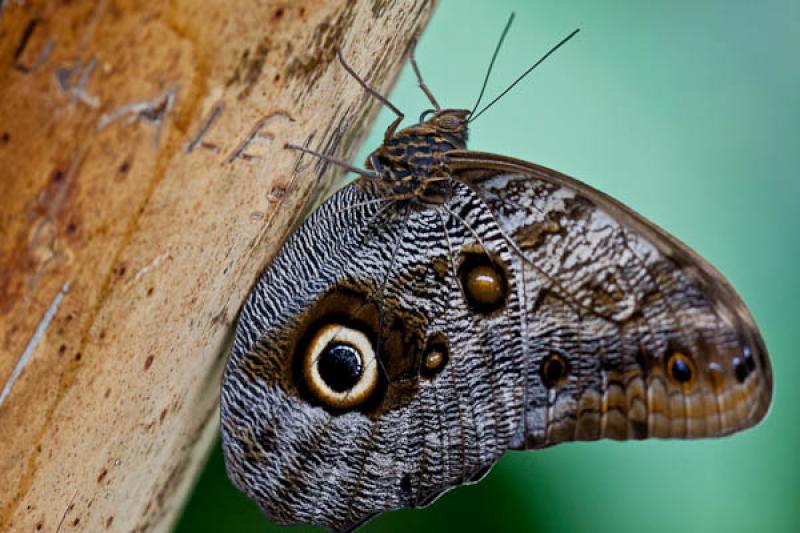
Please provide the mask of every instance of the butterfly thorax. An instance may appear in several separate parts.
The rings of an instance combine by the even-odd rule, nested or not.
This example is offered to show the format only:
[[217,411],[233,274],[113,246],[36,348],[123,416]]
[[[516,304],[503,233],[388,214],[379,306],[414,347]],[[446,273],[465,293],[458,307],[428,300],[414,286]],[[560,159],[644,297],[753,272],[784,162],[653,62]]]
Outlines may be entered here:
[[391,135],[388,140],[368,157],[366,166],[379,174],[381,182],[386,185],[389,194],[406,199],[415,199],[425,203],[442,203],[448,198],[452,179],[448,167],[446,154],[453,150],[465,149],[468,133],[466,117],[470,111],[449,109],[436,112],[428,119]]

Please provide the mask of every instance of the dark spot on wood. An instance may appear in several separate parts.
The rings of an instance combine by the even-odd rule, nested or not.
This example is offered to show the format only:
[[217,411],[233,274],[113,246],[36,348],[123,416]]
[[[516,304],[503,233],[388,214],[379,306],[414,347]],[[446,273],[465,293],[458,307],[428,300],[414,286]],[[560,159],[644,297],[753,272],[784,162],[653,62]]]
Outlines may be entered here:
[[281,200],[287,195],[288,189],[286,186],[278,185],[271,189],[270,194],[269,192],[270,199],[275,200]]
[[315,29],[309,41],[300,45],[301,57],[294,57],[287,65],[287,76],[294,78],[304,78],[304,83],[310,87],[314,86],[322,72],[322,68],[335,60],[337,50],[341,45],[345,31],[352,26],[355,3],[348,3],[335,20],[327,19],[321,22]]
[[99,337],[100,339],[104,339],[106,335],[106,330],[101,330],[100,334],[99,332]]
[[108,472],[107,469],[104,468],[100,473],[97,478],[97,482],[100,483],[104,480]]
[[107,388],[104,394],[104,398],[107,399],[110,397],[111,392],[111,388]]
[[305,14],[305,9],[304,7],[300,7],[299,9],[299,13],[300,17],[303,17]]
[[146,358],[144,365],[144,371],[148,370],[151,366],[154,360],[154,356],[155,355],[151,354]]
[[67,226],[66,229],[66,233],[68,234],[72,234],[76,231],[77,227],[77,226],[74,222],[70,222]]
[[72,521],[72,525],[75,526],[76,526],[80,523],[80,519],[81,518],[77,517]]
[[23,31],[23,33],[14,51],[13,56],[14,62],[16,63],[24,51],[30,38],[39,22],[39,19],[35,18],[28,22],[28,23]]
[[81,352],[77,352],[74,357],[75,362],[76,361],[80,361],[82,357],[82,356]]
[[42,530],[43,526],[43,522],[38,522],[35,527],[36,531],[38,531]]
[[106,528],[110,528],[113,522],[114,518],[114,516],[109,516],[111,517],[108,517],[105,523]]
[[159,421],[162,425],[168,413],[168,411],[166,408],[162,410],[160,414]]
[[269,49],[266,40],[257,45],[253,58],[248,62],[244,76],[245,87],[239,94],[237,99],[241,100],[248,97],[253,87],[260,77]]
[[70,313],[65,316],[65,320],[68,322],[72,321],[73,317],[72,313]]
[[151,297],[154,291],[154,287],[149,287],[147,290],[146,295]]
[[241,71],[246,65],[248,61],[250,52],[247,48],[242,54],[238,63],[232,75],[226,81],[225,86],[229,87],[241,81]]
[[55,182],[59,182],[62,181],[65,175],[63,171],[57,168],[51,172],[51,180]]
[[278,7],[273,14],[272,19],[273,21],[277,21],[284,17],[284,8],[282,7]]
[[130,170],[131,166],[130,162],[128,161],[124,161],[118,168],[118,172],[122,174],[126,173]]
[[371,9],[373,17],[377,19],[381,18],[386,8],[391,2],[384,0],[374,0]]
[[0,134],[0,140],[3,144],[7,144],[10,140],[10,134],[7,132],[3,132],[1,136]]
[[276,74],[273,78],[273,82],[277,83],[278,82],[280,81],[280,74]]
[[65,346],[67,345],[62,344],[59,348],[58,353],[60,354],[58,355],[63,355],[65,352],[67,347]]

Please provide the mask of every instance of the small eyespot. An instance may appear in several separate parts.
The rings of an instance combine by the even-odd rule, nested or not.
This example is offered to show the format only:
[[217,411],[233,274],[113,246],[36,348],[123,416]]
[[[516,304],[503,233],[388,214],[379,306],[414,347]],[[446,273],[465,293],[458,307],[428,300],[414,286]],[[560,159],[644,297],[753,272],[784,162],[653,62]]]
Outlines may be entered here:
[[505,272],[497,260],[492,260],[487,254],[469,252],[464,254],[459,270],[459,275],[469,306],[475,311],[485,314],[496,312],[504,307],[508,293],[508,285]]
[[449,360],[449,351],[446,339],[442,334],[436,334],[433,339],[428,342],[428,345],[424,351],[420,369],[420,375],[425,378],[432,378],[444,369]]
[[739,383],[743,383],[746,379],[750,372],[745,360],[739,357],[733,358],[733,363],[734,373],[736,378]]
[[553,388],[567,376],[568,370],[567,364],[564,358],[560,355],[556,353],[552,353],[543,359],[540,366],[540,375],[542,380],[546,387]]
[[350,409],[358,406],[368,399],[377,387],[379,375],[378,363],[371,342],[361,331],[339,324],[329,324],[320,328],[309,344],[303,362],[303,375],[308,389],[323,404],[338,409]]
[[689,384],[695,377],[694,364],[689,357],[680,352],[674,352],[669,358],[667,362],[668,375],[676,382],[682,384]]

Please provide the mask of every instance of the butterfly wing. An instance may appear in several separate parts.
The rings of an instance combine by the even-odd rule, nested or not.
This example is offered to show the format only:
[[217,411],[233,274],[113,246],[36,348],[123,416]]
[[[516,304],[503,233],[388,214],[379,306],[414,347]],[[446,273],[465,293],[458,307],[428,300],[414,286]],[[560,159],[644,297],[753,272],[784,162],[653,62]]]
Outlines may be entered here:
[[745,305],[719,273],[684,245],[612,199],[568,177],[534,165],[489,154],[453,150],[447,157],[454,179],[444,202],[434,206],[392,201],[373,183],[361,179],[331,197],[292,235],[260,279],[244,307],[223,382],[221,405],[223,445],[229,477],[278,523],[313,523],[340,530],[352,527],[385,510],[424,505],[451,487],[481,478],[507,448],[536,448],[573,440],[714,436],[726,434],[757,424],[769,406],[773,381],[765,346]]
[[[348,529],[387,509],[425,505],[450,487],[479,479],[511,444],[522,420],[525,377],[518,295],[509,288],[516,276],[514,255],[488,213],[467,188],[453,197],[445,209],[428,209],[384,199],[371,182],[362,179],[334,194],[291,236],[259,280],[243,308],[221,391],[221,418],[224,454],[229,477],[277,523],[313,523],[338,530]],[[459,276],[471,277],[478,300],[465,300]],[[353,349],[362,357],[354,366]]]
[[516,448],[535,448],[573,440],[622,439],[654,437],[687,438],[724,435],[755,425],[767,413],[772,393],[772,374],[766,349],[755,322],[737,293],[717,270],[682,243],[622,204],[582,183],[547,168],[493,154],[455,150],[447,155],[454,177],[467,184],[482,201],[522,263],[516,287],[521,299],[527,378],[523,437],[513,443]]

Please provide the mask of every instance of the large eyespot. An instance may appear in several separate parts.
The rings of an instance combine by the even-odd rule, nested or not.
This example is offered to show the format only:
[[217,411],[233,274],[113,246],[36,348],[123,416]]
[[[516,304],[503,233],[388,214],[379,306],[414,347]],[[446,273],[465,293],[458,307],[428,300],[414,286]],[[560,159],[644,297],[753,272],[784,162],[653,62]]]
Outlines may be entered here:
[[561,355],[553,352],[542,360],[540,366],[540,374],[542,381],[546,387],[553,388],[563,380],[565,379],[568,373],[568,368],[566,360]]
[[481,250],[481,252],[475,252],[469,251],[464,253],[459,269],[459,277],[469,305],[472,309],[480,313],[488,314],[498,311],[504,307],[508,293],[508,285],[505,270],[501,267],[498,259],[494,260]]
[[693,361],[687,356],[680,352],[675,351],[669,358],[666,366],[668,374],[672,379],[674,381],[681,384],[690,384],[695,377],[696,373]]
[[372,344],[364,333],[356,329],[339,324],[331,323],[320,328],[309,343],[303,361],[303,376],[309,390],[321,403],[336,409],[349,409],[359,406],[368,399],[375,390],[379,381],[379,367]]

